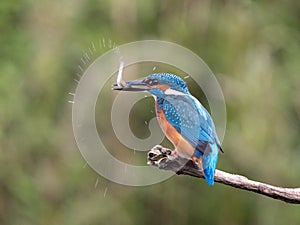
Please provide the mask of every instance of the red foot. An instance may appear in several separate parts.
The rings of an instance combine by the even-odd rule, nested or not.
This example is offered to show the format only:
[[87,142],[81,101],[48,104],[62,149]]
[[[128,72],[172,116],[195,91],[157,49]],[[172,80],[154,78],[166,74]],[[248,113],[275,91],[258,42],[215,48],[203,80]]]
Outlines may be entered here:
[[191,158],[191,160],[195,166],[196,167],[199,169],[203,168],[202,167],[202,158],[197,158],[197,157],[193,155]]

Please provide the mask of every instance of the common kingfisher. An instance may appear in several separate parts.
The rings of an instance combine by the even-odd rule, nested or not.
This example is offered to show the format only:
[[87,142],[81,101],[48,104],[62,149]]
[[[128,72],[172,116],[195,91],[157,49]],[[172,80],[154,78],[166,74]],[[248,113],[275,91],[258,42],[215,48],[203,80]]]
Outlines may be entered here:
[[216,131],[212,118],[206,109],[202,105],[189,91],[185,81],[176,75],[168,73],[156,73],[149,75],[144,79],[125,82],[120,86],[116,84],[114,90],[131,91],[146,91],[152,94],[155,100],[156,115],[160,126],[167,138],[171,141],[175,148],[174,152],[180,156],[187,159],[192,159],[200,168],[202,167],[206,181],[210,185],[214,185],[214,176],[218,159],[218,154],[219,150],[223,152]]

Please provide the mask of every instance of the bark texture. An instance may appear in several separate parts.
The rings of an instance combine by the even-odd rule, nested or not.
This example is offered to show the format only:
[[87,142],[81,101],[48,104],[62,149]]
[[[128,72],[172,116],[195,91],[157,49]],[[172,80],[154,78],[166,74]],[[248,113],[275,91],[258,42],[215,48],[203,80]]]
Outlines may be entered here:
[[[260,182],[254,181],[247,178],[247,177],[235,174],[231,174],[220,170],[216,170],[214,180],[216,182],[231,186],[236,188],[254,192],[263,195],[289,203],[296,204],[300,204],[300,188],[286,188],[274,186]],[[159,145],[157,145],[151,149],[148,153],[147,162],[150,165],[156,166],[160,169],[169,170],[174,172],[179,175],[189,175],[195,177],[204,178],[202,171],[190,160],[184,159],[178,156],[179,155],[174,155],[172,151]]]

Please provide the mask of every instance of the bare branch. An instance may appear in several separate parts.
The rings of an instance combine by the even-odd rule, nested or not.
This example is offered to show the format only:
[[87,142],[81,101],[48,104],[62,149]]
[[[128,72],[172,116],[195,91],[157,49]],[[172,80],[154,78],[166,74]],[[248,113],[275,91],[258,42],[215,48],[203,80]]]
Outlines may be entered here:
[[[243,176],[229,173],[220,170],[216,170],[214,181],[216,182],[231,186],[236,188],[254,192],[276,199],[287,202],[287,203],[300,204],[300,188],[288,188],[278,187],[263,183],[251,180]],[[169,170],[174,172],[179,175],[188,175],[201,178],[204,178],[202,171],[197,168],[191,160],[187,160],[173,154],[171,150],[158,145],[157,145],[148,152],[148,156],[147,160],[149,165],[157,166],[160,169]]]

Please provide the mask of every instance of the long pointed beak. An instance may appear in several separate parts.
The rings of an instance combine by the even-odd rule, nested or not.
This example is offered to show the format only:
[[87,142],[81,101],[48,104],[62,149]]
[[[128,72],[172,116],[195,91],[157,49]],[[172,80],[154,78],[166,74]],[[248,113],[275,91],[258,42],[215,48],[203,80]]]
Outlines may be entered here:
[[123,85],[115,84],[111,85],[114,87],[111,89],[115,90],[120,91],[145,91],[149,89],[145,83],[143,83],[143,80],[135,80],[133,81],[124,82],[126,83]]

